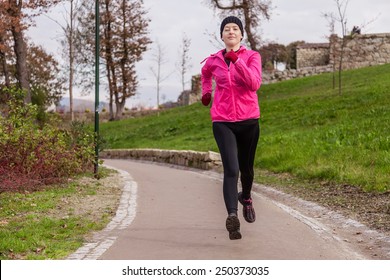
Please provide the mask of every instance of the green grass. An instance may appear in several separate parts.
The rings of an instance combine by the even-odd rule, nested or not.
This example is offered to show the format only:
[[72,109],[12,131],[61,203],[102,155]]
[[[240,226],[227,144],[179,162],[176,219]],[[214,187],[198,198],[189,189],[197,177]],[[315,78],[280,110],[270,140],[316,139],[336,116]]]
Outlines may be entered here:
[[[81,201],[83,197],[95,195],[98,188],[103,188],[96,180],[95,183],[80,183],[76,180],[73,182],[59,186],[56,185],[40,191],[29,193],[0,193],[0,260],[5,259],[63,259],[76,250],[85,242],[85,236],[93,231],[100,230],[108,223],[111,217],[105,212],[98,214],[93,217],[88,212],[82,213],[77,213],[73,207],[77,207],[77,201]],[[101,175],[106,176],[110,172],[103,170]],[[112,213],[116,209],[111,209]]]
[[[313,180],[323,180],[331,182],[360,186],[367,191],[385,191],[390,190],[390,64],[347,71],[343,72],[343,94],[339,95],[337,89],[332,89],[332,74],[327,74],[281,82],[269,85],[263,85],[259,91],[259,99],[261,106],[261,134],[255,164],[257,171],[265,170],[278,173],[289,173],[297,178]],[[218,151],[212,134],[209,110],[198,103],[187,107],[177,108],[163,112],[159,117],[149,116],[101,124],[101,134],[108,143],[108,148],[146,148],[206,150]]]

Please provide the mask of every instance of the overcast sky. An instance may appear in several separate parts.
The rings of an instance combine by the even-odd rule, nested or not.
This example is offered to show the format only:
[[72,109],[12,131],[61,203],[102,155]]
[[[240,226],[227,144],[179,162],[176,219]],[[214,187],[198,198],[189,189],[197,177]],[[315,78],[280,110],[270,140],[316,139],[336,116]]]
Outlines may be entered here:
[[[215,45],[210,42],[211,37],[207,33],[213,33],[219,36],[220,18],[204,3],[210,0],[144,0],[144,5],[150,19],[150,37],[154,42],[158,41],[165,50],[165,55],[168,62],[162,65],[164,73],[174,73],[161,84],[161,96],[165,97],[164,101],[176,101],[181,91],[181,81],[175,65],[179,58],[179,47],[184,32],[191,41],[190,53],[192,67],[189,74],[199,74],[201,66],[200,62],[210,54],[218,50]],[[335,0],[272,0],[274,7],[270,21],[263,23],[261,32],[263,40],[286,44],[299,40],[313,43],[326,42],[325,36],[329,34],[328,23],[322,15],[326,12],[332,12],[337,13]],[[347,11],[347,27],[350,31],[354,25],[363,26],[362,33],[381,33],[390,32],[390,17],[386,14],[390,9],[390,0],[349,0]],[[128,107],[142,103],[146,105],[156,105],[156,97],[155,81],[150,68],[156,65],[151,56],[155,51],[155,44],[151,44],[149,51],[145,53],[143,61],[138,64],[137,69],[140,82],[137,96],[128,103]],[[59,55],[57,38],[62,33],[59,27],[45,17],[40,17],[36,28],[32,29],[29,34],[35,43],[43,45],[49,52]],[[101,101],[105,100],[105,91],[103,87]],[[341,33],[339,23],[336,27],[336,32]],[[90,98],[94,98],[95,93],[91,92]],[[56,18],[61,18],[57,13]]]

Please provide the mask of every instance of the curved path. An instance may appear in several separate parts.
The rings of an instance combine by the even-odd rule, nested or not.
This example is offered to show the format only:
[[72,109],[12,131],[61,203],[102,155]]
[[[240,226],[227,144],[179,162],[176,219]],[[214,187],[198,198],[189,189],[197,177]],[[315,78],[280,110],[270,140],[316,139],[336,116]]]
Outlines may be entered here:
[[105,164],[120,170],[129,175],[126,179],[130,182],[120,205],[126,204],[117,218],[100,235],[100,240],[86,245],[69,258],[74,259],[142,260],[207,259],[271,259],[275,260],[296,259],[302,260],[309,259],[367,259],[368,257],[360,254],[343,240],[336,238],[319,223],[308,218],[282,204],[269,199],[255,191],[253,196],[257,219],[253,224],[247,224],[241,215],[241,209],[239,205],[242,240],[229,240],[225,225],[226,216],[221,187],[221,175],[217,173],[180,168],[129,160],[105,160]]

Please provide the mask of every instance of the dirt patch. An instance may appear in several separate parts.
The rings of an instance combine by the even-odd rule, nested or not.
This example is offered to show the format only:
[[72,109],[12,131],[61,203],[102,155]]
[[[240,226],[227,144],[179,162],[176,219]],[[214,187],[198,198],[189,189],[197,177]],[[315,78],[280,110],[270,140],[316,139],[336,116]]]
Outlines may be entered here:
[[78,179],[73,183],[77,183],[78,195],[65,196],[60,200],[55,209],[50,210],[47,216],[55,218],[67,218],[72,215],[80,217],[88,217],[88,219],[94,222],[101,220],[103,216],[111,217],[115,216],[116,211],[118,207],[120,198],[122,191],[123,181],[118,173],[111,173],[108,177],[97,180],[93,178],[86,177]]
[[279,185],[273,185],[273,187],[282,191],[299,197],[303,199],[317,203],[330,209],[339,212],[348,217],[364,224],[373,229],[377,230],[386,234],[390,234],[390,191],[382,193],[369,193],[362,190],[361,188],[349,185],[341,185],[326,183],[320,183],[312,182],[309,187],[306,182],[303,187],[299,184]]
[[[323,185],[320,189],[305,195],[309,199],[330,208],[343,213],[354,219],[358,220],[370,227],[385,233],[390,233],[390,192],[380,193],[368,193],[361,190],[360,188],[348,185]],[[299,194],[303,196],[304,194]]]

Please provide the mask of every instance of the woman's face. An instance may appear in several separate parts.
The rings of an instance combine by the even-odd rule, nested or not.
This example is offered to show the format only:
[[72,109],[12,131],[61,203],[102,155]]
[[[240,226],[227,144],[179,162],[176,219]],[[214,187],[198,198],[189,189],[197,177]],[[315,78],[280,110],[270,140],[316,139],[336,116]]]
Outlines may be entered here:
[[241,31],[238,25],[234,23],[229,23],[224,26],[224,28],[222,34],[222,39],[227,49],[230,50],[232,49],[236,51],[239,48],[242,37]]

